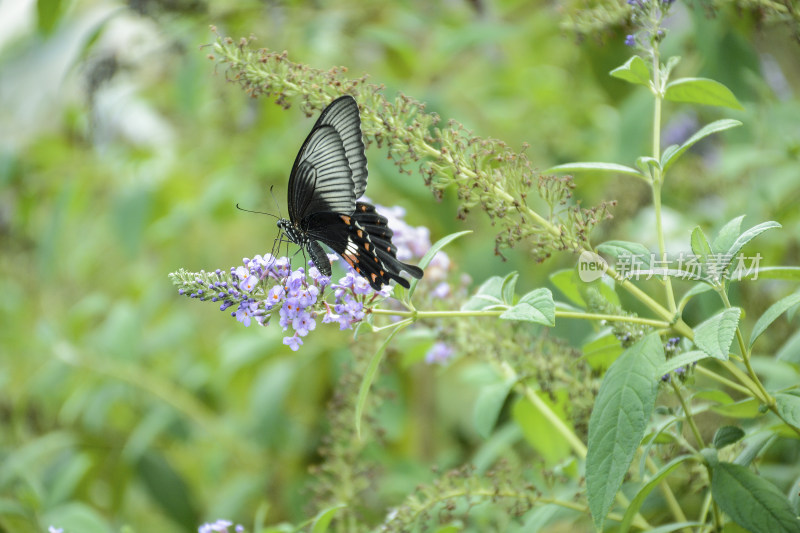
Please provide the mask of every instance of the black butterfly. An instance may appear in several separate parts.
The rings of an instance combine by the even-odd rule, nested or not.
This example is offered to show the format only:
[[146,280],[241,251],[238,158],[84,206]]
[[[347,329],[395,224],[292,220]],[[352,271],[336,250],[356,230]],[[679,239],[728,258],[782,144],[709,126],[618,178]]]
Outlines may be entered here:
[[373,205],[355,201],[363,195],[367,184],[367,164],[362,137],[358,105],[353,97],[347,95],[334,100],[322,113],[306,139],[295,160],[288,183],[288,202],[289,220],[280,218],[276,224],[289,240],[307,250],[315,266],[326,276],[331,276],[331,264],[320,242],[334,250],[378,291],[392,279],[407,289],[410,282],[399,275],[403,270],[419,280],[424,272],[418,267],[400,262],[396,257],[396,247],[391,243],[392,231],[387,225],[387,219],[377,213]]

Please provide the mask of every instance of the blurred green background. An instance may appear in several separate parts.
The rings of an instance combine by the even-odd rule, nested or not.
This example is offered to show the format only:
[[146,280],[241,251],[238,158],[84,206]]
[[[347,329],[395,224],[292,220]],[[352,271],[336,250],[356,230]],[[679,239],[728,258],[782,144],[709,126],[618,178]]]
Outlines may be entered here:
[[[257,512],[266,513],[266,522],[300,521],[309,514],[309,465],[319,462],[318,449],[327,430],[325,407],[353,350],[351,335],[320,325],[297,354],[282,345],[279,327],[246,328],[215,308],[179,297],[166,275],[175,270],[225,269],[270,248],[277,231],[271,218],[236,211],[234,204],[274,212],[269,185],[285,210],[285,187],[295,154],[313,122],[296,108],[284,111],[266,99],[250,100],[208,56],[214,37],[209,25],[234,38],[255,35],[257,46],[289,51],[290,59],[323,69],[343,65],[354,78],[366,73],[391,98],[399,91],[427,103],[428,110],[462,122],[478,136],[500,138],[516,149],[528,142],[527,154],[539,170],[576,159],[630,163],[647,150],[651,100],[645,92],[606,75],[627,59],[626,28],[613,16],[579,12],[585,2],[502,0],[400,1],[55,0],[1,0],[0,17],[0,531],[34,532],[56,523],[87,531],[190,531],[203,521],[227,517],[249,525]],[[773,218],[785,226],[758,238],[764,264],[798,264],[800,177],[800,49],[789,25],[733,4],[708,14],[708,3],[677,7],[664,53],[684,56],[678,75],[712,77],[728,85],[746,107],[743,112],[668,104],[664,143],[681,141],[706,122],[724,117],[740,118],[746,125],[700,144],[674,171],[664,192],[668,249],[688,251],[689,230],[700,223],[709,233],[737,214],[747,214],[744,227]],[[463,359],[448,368],[396,363],[384,380],[393,394],[379,415],[388,435],[369,452],[388,474],[377,510],[395,505],[419,483],[431,479],[430,465],[448,468],[470,461],[483,444],[471,424],[469,408],[475,396],[466,376],[481,363]],[[454,280],[466,272],[478,283],[490,276],[521,270],[520,291],[547,284],[547,274],[575,263],[571,256],[533,264],[523,248],[507,251],[508,263],[493,255],[494,233],[486,218],[474,211],[466,223],[455,220],[457,200],[448,195],[438,204],[417,175],[400,175],[379,148],[369,149],[370,197],[379,204],[404,206],[410,225],[430,227],[433,240],[463,228],[477,231],[449,248]],[[602,226],[594,242],[610,238],[639,240],[655,249],[647,188],[623,178],[579,176],[577,196],[588,204],[617,199],[616,218]],[[761,282],[739,292],[758,312],[792,288],[782,282]],[[567,324],[558,331],[575,345],[590,331],[586,324]],[[700,318],[713,300],[698,299],[687,311]],[[764,349],[779,347],[788,333],[778,328]]]

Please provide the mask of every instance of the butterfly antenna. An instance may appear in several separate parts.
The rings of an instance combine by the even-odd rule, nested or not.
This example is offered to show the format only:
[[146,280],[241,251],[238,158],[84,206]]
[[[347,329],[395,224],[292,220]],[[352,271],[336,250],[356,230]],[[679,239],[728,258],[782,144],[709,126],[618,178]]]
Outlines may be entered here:
[[279,203],[278,203],[273,191],[274,185],[270,185],[270,193],[272,197],[278,211],[281,218],[283,218],[280,209]]
[[262,214],[270,216],[274,218],[278,219],[279,217],[273,214],[266,212],[257,211],[245,209],[240,207],[238,203],[237,202],[236,207],[236,208],[241,211],[258,214]]

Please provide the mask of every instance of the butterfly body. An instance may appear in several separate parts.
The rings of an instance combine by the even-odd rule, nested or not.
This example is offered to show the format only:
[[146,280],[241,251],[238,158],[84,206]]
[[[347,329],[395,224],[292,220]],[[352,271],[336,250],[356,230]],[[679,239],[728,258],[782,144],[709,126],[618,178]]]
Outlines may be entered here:
[[305,249],[320,272],[328,277],[332,274],[330,262],[320,243],[324,243],[336,252],[377,290],[392,280],[407,288],[409,281],[399,275],[402,270],[419,279],[424,274],[420,268],[400,262],[396,257],[396,249],[391,242],[392,232],[385,217],[378,214],[371,204],[356,201],[366,190],[367,170],[357,102],[350,96],[344,96],[335,100],[324,110],[298,153],[289,179],[288,196],[289,219],[280,219],[277,224],[288,239]]

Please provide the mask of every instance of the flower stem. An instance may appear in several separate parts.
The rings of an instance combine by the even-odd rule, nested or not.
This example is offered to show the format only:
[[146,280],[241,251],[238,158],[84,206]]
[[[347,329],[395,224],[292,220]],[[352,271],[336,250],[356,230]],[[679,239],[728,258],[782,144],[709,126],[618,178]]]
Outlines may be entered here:
[[[455,310],[451,311],[406,311],[376,308],[369,311],[376,315],[386,315],[404,317],[411,319],[442,318],[485,317],[498,317],[507,311],[506,310],[466,311]],[[569,318],[599,321],[603,320],[611,322],[625,322],[651,326],[659,328],[666,328],[670,326],[668,322],[646,318],[605,314],[601,314],[555,310],[555,318]]]

